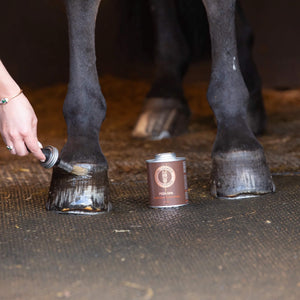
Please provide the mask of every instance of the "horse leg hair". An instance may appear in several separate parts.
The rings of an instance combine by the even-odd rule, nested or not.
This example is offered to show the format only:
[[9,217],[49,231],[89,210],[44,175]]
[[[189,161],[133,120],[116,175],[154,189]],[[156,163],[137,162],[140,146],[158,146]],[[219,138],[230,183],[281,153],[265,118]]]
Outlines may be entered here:
[[89,171],[87,175],[80,176],[66,173],[58,168],[55,168],[53,172],[48,201],[46,205],[47,209],[70,213],[94,213],[106,211],[110,209],[107,172],[108,166],[99,144],[99,132],[106,113],[106,104],[100,88],[96,66],[95,44],[94,41],[96,17],[101,0],[64,0],[68,19],[69,31],[70,65],[70,75],[67,95],[65,99],[63,110],[64,115],[67,125],[68,136],[67,141],[62,150],[61,154],[61,158],[65,161],[73,165],[82,167]]
[[149,4],[152,17],[155,36],[155,78],[148,94],[146,98],[142,112],[133,131],[133,136],[138,138],[159,139],[171,137],[181,134],[187,130],[190,113],[188,105],[183,93],[182,80],[188,66],[189,60],[189,49],[186,40],[179,23],[174,0],[149,0]]
[[241,73],[238,58],[235,27],[235,16],[236,0],[203,0],[206,9],[209,23],[212,48],[212,67],[211,78],[207,95],[209,103],[214,113],[217,123],[217,134],[212,153],[212,186],[211,191],[213,195],[230,199],[238,197],[244,197],[268,193],[274,191],[274,185],[265,158],[262,146],[258,142],[248,124],[247,117],[247,107],[249,99],[249,93]]

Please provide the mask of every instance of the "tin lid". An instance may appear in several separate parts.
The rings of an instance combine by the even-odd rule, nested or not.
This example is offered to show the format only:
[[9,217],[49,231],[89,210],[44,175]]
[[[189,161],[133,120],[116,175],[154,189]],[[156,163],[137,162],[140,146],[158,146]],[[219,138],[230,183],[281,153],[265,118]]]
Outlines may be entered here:
[[169,152],[165,153],[160,153],[155,155],[155,160],[159,162],[162,161],[169,161],[176,160],[176,154],[173,152]]
[[176,154],[173,152],[165,152],[167,153],[162,153],[156,154],[154,159],[147,160],[146,162],[151,163],[167,162],[178,161],[185,160],[185,158],[183,157],[176,157]]

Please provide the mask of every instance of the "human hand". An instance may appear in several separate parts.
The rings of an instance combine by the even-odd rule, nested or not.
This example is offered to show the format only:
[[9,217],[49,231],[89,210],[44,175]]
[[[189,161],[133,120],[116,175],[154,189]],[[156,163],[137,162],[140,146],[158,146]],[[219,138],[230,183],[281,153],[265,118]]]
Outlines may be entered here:
[[22,92],[20,95],[6,104],[0,105],[0,132],[4,141],[8,146],[12,147],[11,154],[16,154],[20,156],[24,156],[31,152],[38,160],[43,161],[46,159],[40,148],[37,137],[37,118],[33,109],[30,103],[26,97]]

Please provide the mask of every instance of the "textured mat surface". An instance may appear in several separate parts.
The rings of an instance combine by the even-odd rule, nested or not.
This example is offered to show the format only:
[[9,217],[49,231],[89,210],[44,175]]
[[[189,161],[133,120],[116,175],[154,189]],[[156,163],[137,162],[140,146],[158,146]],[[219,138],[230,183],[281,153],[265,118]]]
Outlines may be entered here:
[[84,299],[298,299],[300,293],[299,250],[300,246],[299,231],[299,207],[300,189],[298,176],[280,176],[274,178],[279,191],[275,194],[241,201],[224,201],[212,199],[202,182],[190,182],[190,205],[178,209],[156,210],[148,208],[146,182],[112,185],[113,203],[115,207],[113,213],[94,216],[72,216],[46,212],[44,206],[47,190],[42,180],[29,185],[20,180],[1,193],[0,244],[1,250],[0,283],[1,299],[54,299],[59,298]]
[[[131,139],[130,133],[141,105],[141,100],[150,85],[146,82],[129,81],[112,78],[103,78],[103,89],[108,101],[108,115],[101,134],[101,144],[110,165],[110,180],[114,210],[108,214],[93,216],[61,215],[44,210],[52,171],[42,169],[31,157],[13,158],[3,146],[0,151],[0,299],[7,299],[223,299],[300,299],[300,235],[299,208],[300,190],[299,103],[300,91],[278,92],[264,91],[269,117],[268,131],[260,140],[266,151],[266,155],[278,190],[275,194],[239,201],[225,201],[212,198],[209,193],[210,152],[216,131],[212,117],[205,101],[205,84],[187,85],[186,90],[193,112],[189,133],[175,139],[162,142],[144,142]],[[178,209],[156,210],[148,208],[145,161],[157,153],[171,150],[187,158],[190,205]],[[28,93],[40,120],[39,135],[42,143],[62,147],[66,134],[61,109],[66,86],[59,86]],[[134,104],[132,110],[125,112],[120,103],[125,105]]]

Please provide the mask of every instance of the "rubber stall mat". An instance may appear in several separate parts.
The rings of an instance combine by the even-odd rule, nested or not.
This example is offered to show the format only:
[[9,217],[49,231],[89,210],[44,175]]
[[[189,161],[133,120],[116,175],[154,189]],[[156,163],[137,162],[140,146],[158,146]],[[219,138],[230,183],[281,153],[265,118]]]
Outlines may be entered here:
[[274,180],[277,186],[277,193],[240,201],[229,201],[213,199],[209,194],[206,180],[189,182],[190,205],[176,209],[148,209],[148,196],[146,181],[111,184],[114,209],[111,213],[93,216],[64,215],[46,211],[44,206],[47,195],[48,174],[37,177],[34,182],[20,179],[1,189],[0,200],[0,291],[1,299],[178,299],[299,299],[300,294],[299,249],[300,245],[299,234],[299,176],[275,176]]

